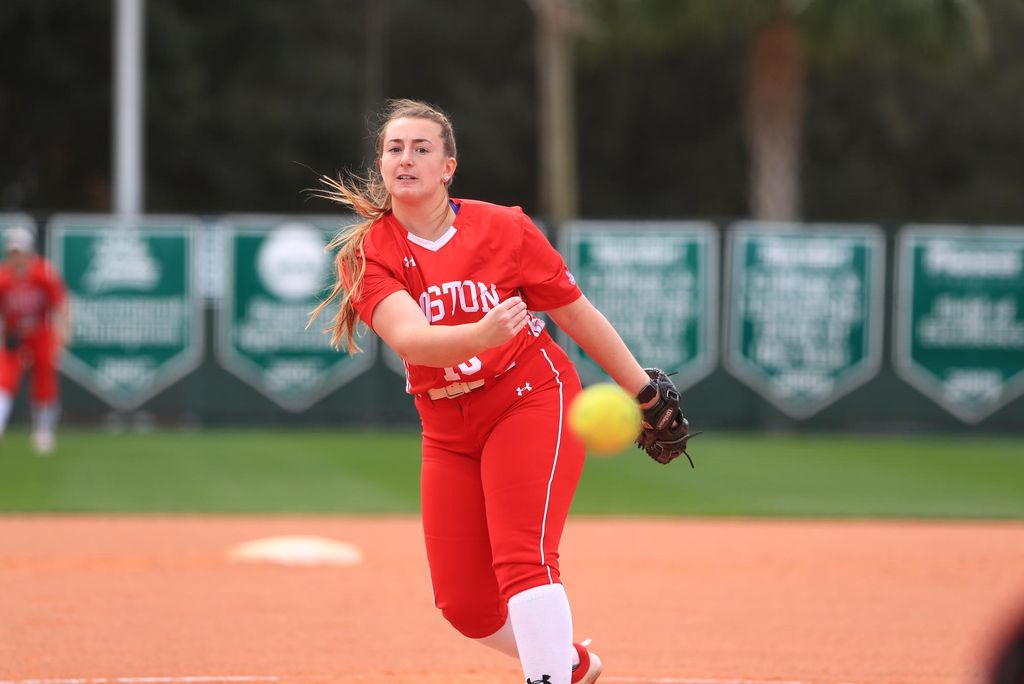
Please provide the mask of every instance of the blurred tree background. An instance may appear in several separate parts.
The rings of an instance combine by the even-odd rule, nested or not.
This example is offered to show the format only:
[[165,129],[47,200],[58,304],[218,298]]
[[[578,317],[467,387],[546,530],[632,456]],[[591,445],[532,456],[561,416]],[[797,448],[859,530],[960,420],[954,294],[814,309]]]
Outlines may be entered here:
[[[1024,1],[1008,0],[566,0],[576,19],[569,33],[574,53],[573,116],[579,214],[585,217],[694,218],[723,219],[788,213],[809,220],[1022,223],[1024,206]],[[538,0],[421,2],[412,0],[146,0],[146,209],[152,213],[323,212],[332,208],[301,193],[321,175],[367,164],[372,114],[386,97],[419,97],[439,105],[454,117],[461,158],[453,194],[515,204],[541,216],[537,51]],[[0,5],[0,141],[0,211],[110,211],[112,6],[107,0],[5,0]],[[770,166],[759,181],[755,109],[774,104],[796,114],[795,129],[767,129],[768,145],[792,137],[790,172]],[[782,207],[759,206],[756,185],[788,176],[798,183]],[[757,64],[772,66],[757,90]],[[790,58],[788,72],[764,55]]]

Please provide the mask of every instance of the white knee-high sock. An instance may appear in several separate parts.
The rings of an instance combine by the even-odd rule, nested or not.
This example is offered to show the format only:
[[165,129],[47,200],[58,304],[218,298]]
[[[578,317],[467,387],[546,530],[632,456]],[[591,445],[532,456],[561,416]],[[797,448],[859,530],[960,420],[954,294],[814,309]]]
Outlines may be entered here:
[[0,391],[0,435],[4,434],[10,415],[13,405],[13,399],[12,395],[4,391]]
[[[488,636],[476,639],[478,643],[510,656],[518,659],[519,655],[518,649],[511,621],[511,617],[508,617],[502,627],[494,633]],[[574,647],[571,650],[571,662],[574,669],[579,665],[580,661],[579,655]]]
[[494,633],[486,637],[476,639],[477,642],[488,647],[515,658],[519,658],[519,654],[511,622],[510,616],[501,628]]
[[549,682],[553,684],[570,684],[572,661],[572,618],[567,596],[561,584],[551,584],[532,588],[511,597],[508,602],[510,620],[512,624],[521,664],[528,682]]
[[33,431],[37,433],[41,432],[51,434],[55,432],[60,412],[60,408],[56,401],[44,404],[37,404],[34,406],[33,419]]

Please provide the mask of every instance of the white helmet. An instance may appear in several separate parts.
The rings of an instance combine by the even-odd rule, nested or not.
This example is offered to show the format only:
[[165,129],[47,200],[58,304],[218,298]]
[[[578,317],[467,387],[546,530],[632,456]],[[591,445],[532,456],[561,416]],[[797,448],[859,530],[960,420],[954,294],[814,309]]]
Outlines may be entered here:
[[6,252],[17,251],[25,253],[31,253],[34,249],[34,235],[29,229],[21,225],[15,225],[4,232],[4,246]]

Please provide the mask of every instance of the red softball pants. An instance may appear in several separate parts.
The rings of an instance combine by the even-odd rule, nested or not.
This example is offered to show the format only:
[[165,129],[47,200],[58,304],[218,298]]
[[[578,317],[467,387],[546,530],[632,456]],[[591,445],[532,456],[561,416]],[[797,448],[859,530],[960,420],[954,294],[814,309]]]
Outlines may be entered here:
[[415,400],[423,425],[421,492],[425,543],[436,605],[455,628],[469,638],[481,638],[496,632],[507,620],[507,598],[532,587],[560,582],[558,547],[585,458],[584,446],[569,431],[566,415],[571,400],[582,390],[578,374],[562,349],[547,337],[523,354],[514,367],[474,391],[455,398],[434,400],[420,394]]
[[58,346],[52,330],[42,330],[25,339],[14,349],[0,348],[0,389],[11,395],[17,394],[24,366],[28,362],[32,367],[31,375],[32,399],[36,404],[44,404],[56,401],[58,394],[57,367]]

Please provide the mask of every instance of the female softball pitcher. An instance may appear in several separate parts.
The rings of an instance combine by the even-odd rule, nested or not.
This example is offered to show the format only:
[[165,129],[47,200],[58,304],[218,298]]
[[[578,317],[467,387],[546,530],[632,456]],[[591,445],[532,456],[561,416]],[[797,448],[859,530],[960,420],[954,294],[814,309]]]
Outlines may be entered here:
[[[422,523],[436,607],[460,633],[519,659],[528,684],[590,684],[599,678],[602,661],[583,644],[574,642],[569,601],[560,581],[558,545],[584,462],[584,447],[568,430],[565,413],[582,386],[574,367],[532,311],[544,311],[632,396],[654,384],[603,315],[584,297],[558,252],[520,209],[449,197],[448,189],[457,167],[456,145],[450,119],[435,107],[412,100],[389,101],[377,139],[378,166],[356,181],[321,179],[329,187],[319,195],[348,206],[366,220],[334,239],[338,279],[329,296],[313,313],[314,319],[333,299],[341,302],[332,330],[332,342],[357,353],[353,332],[360,318],[404,360],[407,383],[422,421]],[[641,397],[654,404],[658,392],[646,391]]]

